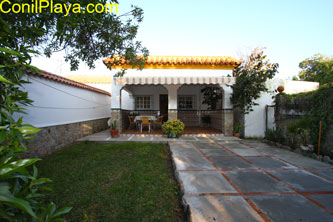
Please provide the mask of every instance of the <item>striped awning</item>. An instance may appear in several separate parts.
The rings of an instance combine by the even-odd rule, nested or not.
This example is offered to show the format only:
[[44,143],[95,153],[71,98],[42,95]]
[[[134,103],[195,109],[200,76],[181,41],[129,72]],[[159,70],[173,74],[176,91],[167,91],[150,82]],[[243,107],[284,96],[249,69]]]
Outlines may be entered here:
[[236,78],[234,77],[227,77],[223,76],[213,77],[157,77],[151,76],[153,77],[134,76],[130,76],[128,77],[121,77],[115,78],[115,84],[120,85],[157,85],[161,84],[162,85],[168,85],[189,84],[231,84],[235,83]]

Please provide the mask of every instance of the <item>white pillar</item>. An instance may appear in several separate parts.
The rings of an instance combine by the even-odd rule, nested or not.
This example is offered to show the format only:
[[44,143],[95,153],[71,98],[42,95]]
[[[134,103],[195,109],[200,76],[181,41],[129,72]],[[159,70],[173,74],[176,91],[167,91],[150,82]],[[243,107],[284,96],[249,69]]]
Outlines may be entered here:
[[181,85],[164,85],[164,86],[168,91],[168,120],[177,119],[177,99],[178,89],[179,89]]
[[121,108],[121,90],[123,86],[124,85],[116,85],[115,82],[115,78],[112,79],[111,88],[111,112],[112,122],[116,121],[117,129],[121,131],[120,132],[122,131],[122,127]]

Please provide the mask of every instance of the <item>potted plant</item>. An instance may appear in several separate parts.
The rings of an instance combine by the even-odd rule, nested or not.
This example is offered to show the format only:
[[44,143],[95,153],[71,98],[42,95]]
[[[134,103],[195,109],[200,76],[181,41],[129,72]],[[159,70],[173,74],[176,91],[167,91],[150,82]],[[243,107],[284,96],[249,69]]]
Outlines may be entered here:
[[240,134],[243,124],[239,121],[237,121],[234,125],[234,136],[238,138],[240,138]]
[[211,122],[211,117],[208,115],[203,116],[201,118],[203,123],[203,127],[209,127]]
[[166,122],[163,123],[162,127],[163,131],[167,134],[169,138],[172,138],[177,137],[177,138],[183,134],[184,130],[184,123],[176,119],[172,120],[170,120]]
[[119,134],[119,130],[117,128],[117,123],[115,119],[111,125],[111,128],[110,133],[112,138],[114,138],[118,136]]

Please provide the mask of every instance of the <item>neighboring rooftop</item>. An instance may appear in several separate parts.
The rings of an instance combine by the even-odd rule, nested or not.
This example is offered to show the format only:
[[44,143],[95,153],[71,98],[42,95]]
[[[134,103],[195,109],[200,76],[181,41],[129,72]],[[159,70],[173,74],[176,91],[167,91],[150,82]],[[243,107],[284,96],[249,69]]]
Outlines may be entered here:
[[111,84],[112,75],[104,76],[100,76],[92,75],[94,76],[82,75],[66,75],[65,77],[72,80],[82,83],[87,84]]
[[[240,60],[227,56],[148,56],[144,66],[145,69],[232,69],[241,64]],[[104,59],[103,61],[106,66],[113,69],[127,68],[129,69],[133,67],[130,64],[129,60],[120,59],[116,57]]]
[[75,87],[86,89],[92,91],[110,96],[112,95],[109,92],[93,87],[76,81],[60,76],[53,74],[43,70],[42,69],[40,73],[33,72],[31,71],[27,71],[27,74],[36,76],[38,77],[47,79],[53,81],[68,85]]

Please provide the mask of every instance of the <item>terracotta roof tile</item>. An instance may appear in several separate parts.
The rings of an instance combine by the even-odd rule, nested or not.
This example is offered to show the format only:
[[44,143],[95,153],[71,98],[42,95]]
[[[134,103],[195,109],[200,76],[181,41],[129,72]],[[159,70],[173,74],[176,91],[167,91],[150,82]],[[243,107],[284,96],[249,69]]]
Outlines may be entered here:
[[[146,61],[145,64],[148,65],[192,65],[195,67],[196,65],[200,66],[200,65],[223,66],[237,66],[241,63],[240,60],[227,56],[148,56]],[[114,66],[115,61],[119,61],[119,57],[115,56],[116,57],[104,59],[103,61],[105,65],[110,66]],[[125,64],[129,64],[128,60],[126,61],[122,59],[120,59],[120,64],[124,65]]]
[[109,92],[81,83],[67,78],[50,73],[43,70],[42,69],[40,73],[33,72],[31,71],[27,71],[27,74],[32,75],[51,80],[57,82],[75,87],[86,89],[92,91],[110,96],[112,95]]

